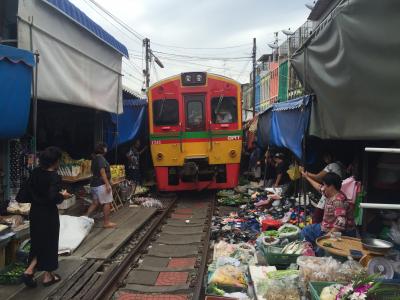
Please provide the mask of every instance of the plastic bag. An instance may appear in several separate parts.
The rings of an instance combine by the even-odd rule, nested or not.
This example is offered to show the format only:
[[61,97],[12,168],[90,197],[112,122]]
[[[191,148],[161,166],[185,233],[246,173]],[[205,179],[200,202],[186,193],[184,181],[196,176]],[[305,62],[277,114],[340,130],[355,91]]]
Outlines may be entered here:
[[322,257],[304,256],[300,256],[297,260],[297,264],[299,265],[300,277],[300,285],[304,292],[308,287],[308,283],[311,281],[336,281],[337,271],[341,267],[341,263],[331,257]]
[[300,232],[300,228],[294,225],[290,224],[283,224],[278,230],[280,239],[281,238],[287,238],[291,240],[297,239],[298,236]]
[[287,175],[288,174],[290,179],[293,181],[297,180],[301,178],[301,175],[300,170],[298,165],[297,164],[295,165],[291,165],[287,171]]
[[239,260],[242,264],[249,265],[254,265],[256,261],[255,260],[255,255],[256,251],[254,247],[254,246],[251,245],[246,243],[240,243],[232,254],[231,256]]
[[363,269],[362,265],[358,262],[354,260],[350,257],[346,262],[342,263],[340,267],[337,271],[337,280],[335,281],[347,283],[354,279]]
[[295,270],[283,270],[279,271],[275,271],[267,273],[266,292],[263,299],[274,300],[296,300],[300,299],[300,293],[298,287],[299,271]]
[[400,218],[397,222],[393,222],[388,235],[393,241],[395,243],[398,245],[400,245]]
[[247,284],[244,272],[238,267],[230,265],[224,265],[224,266],[217,268],[210,278],[208,284],[211,285],[215,285],[219,287],[224,287],[232,290],[233,291],[242,291],[247,288]]
[[236,249],[237,247],[237,245],[232,244],[228,244],[228,243],[224,241],[220,241],[220,242],[214,245],[214,252],[213,259],[216,260],[220,257],[227,257],[231,256]]
[[231,265],[237,267],[241,266],[240,265],[240,261],[234,258],[230,257],[220,257],[217,259],[216,266],[217,268],[226,265]]
[[240,292],[235,292],[233,293],[226,293],[222,296],[227,297],[229,297],[240,300],[250,300],[250,299],[247,295],[247,294]]

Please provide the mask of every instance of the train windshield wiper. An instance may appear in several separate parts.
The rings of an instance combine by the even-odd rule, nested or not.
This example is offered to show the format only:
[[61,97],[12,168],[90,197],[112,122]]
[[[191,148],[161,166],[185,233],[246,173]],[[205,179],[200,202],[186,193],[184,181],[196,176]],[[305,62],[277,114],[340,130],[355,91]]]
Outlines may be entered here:
[[161,107],[158,115],[158,119],[160,119],[164,109],[165,101],[166,103],[166,98],[164,98],[160,101],[162,101],[161,103]]
[[222,94],[219,99],[216,110],[215,109],[215,114],[217,117],[217,113],[218,114],[221,107],[222,101],[224,97],[223,94]]

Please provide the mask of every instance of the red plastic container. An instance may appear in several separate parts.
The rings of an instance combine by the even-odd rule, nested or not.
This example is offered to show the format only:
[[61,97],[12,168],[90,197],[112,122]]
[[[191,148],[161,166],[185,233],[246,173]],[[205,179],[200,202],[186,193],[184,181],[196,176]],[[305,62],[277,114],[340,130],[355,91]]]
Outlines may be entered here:
[[263,220],[261,225],[262,229],[262,231],[273,230],[275,230],[279,228],[282,224],[282,222],[277,220],[267,219],[265,220]]

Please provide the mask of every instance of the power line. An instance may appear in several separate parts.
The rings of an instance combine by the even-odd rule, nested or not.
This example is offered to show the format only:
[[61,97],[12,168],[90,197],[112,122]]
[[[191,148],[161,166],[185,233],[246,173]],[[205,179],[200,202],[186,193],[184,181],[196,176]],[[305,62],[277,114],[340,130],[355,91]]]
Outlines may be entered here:
[[247,59],[251,58],[251,56],[235,57],[211,57],[194,56],[179,54],[170,53],[159,51],[152,50],[156,53],[172,56],[175,57],[188,58],[202,60],[223,60],[221,61],[230,60],[236,60]]
[[124,60],[125,64],[128,66],[132,67],[135,71],[136,72],[142,75],[143,75],[143,71],[130,60]]
[[[222,70],[227,69],[226,68],[214,66],[202,64],[191,62],[186,62],[178,60],[172,59],[174,58],[169,58],[160,56],[163,60],[176,62],[172,64],[179,66],[184,65],[192,65],[204,67],[212,69],[214,69]],[[239,74],[239,72],[238,71],[231,68],[231,71],[232,69],[234,73]]]
[[140,82],[141,84],[142,82],[142,80],[140,79],[128,72],[124,72],[124,75],[128,76]]
[[250,59],[245,65],[241,72],[240,73],[238,77],[238,80],[240,80],[246,70],[249,65],[251,61]]
[[[102,17],[105,19],[122,33],[126,35],[123,31],[98,12],[98,8],[104,13],[111,18],[123,28],[130,33],[139,40],[142,41],[145,37],[141,34],[136,31],[131,27],[123,21],[114,15],[109,11],[94,0],[84,0],[87,4],[92,3],[97,9],[91,6],[90,7],[98,13]],[[184,47],[180,46],[168,45],[160,43],[153,42],[153,44],[158,45],[162,47],[179,49],[194,50],[223,50],[230,49],[247,47],[250,45],[249,43],[237,45],[221,47]],[[248,57],[230,57],[226,58],[222,57],[221,58],[213,57],[197,57],[193,56],[191,57],[187,55],[181,55],[169,53],[158,51],[153,50],[153,52],[157,52],[169,55],[187,57],[199,59],[212,60],[233,60],[245,58],[250,58]]]
[[167,45],[159,43],[153,42],[153,44],[159,46],[167,48],[181,49],[192,50],[222,50],[236,48],[247,47],[251,45],[250,43],[238,45],[221,47],[187,47],[179,46]]
[[102,14],[101,12],[105,13],[104,11],[100,9],[94,4],[89,0],[83,0],[87,5],[89,7],[101,17],[105,20],[115,28],[126,37],[135,42],[135,43],[139,43],[141,44],[140,40],[139,42],[136,36],[133,39],[132,35],[128,34]]
[[123,21],[114,15],[94,0],[87,0],[89,1],[95,5],[110,17],[121,26],[126,30],[132,34],[138,39],[141,41],[144,39],[144,36],[139,33],[133,29]]

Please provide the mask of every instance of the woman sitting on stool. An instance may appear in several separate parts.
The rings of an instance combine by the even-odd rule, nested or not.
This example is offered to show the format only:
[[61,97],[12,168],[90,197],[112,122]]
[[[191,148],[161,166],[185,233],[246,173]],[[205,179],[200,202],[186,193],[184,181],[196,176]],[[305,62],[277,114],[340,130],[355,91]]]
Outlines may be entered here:
[[340,190],[342,182],[340,176],[332,172],[327,173],[322,180],[322,185],[310,178],[307,174],[303,172],[303,175],[314,187],[318,187],[326,198],[325,206],[322,223],[313,224],[307,226],[302,230],[301,234],[304,239],[314,245],[317,238],[324,235],[328,235],[334,232],[341,232],[342,235],[355,237],[356,235],[354,216],[354,206]]

